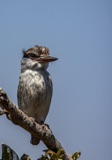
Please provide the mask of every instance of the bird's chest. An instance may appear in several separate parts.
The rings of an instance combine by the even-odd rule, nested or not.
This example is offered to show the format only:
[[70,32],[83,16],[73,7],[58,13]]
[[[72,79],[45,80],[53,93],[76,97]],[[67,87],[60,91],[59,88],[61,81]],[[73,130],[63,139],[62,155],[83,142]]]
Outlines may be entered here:
[[43,101],[45,102],[49,99],[49,95],[50,97],[52,93],[52,82],[50,77],[49,74],[45,73],[40,73],[33,71],[27,71],[23,74],[21,74],[20,78],[19,87],[21,91],[20,95],[22,100],[23,99],[24,99],[24,103],[27,103],[27,105],[34,105],[34,106],[38,104],[38,105],[43,103]]

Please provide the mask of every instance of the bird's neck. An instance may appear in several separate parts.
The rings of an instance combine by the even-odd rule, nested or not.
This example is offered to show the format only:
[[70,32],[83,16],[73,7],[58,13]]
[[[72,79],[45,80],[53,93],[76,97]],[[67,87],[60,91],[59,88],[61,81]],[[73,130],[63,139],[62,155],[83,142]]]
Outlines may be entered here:
[[43,71],[42,72],[44,71],[44,73],[47,69],[49,64],[47,63],[40,63],[33,61],[32,61],[28,59],[23,58],[21,62],[21,73],[25,72],[27,70],[35,71],[39,72]]

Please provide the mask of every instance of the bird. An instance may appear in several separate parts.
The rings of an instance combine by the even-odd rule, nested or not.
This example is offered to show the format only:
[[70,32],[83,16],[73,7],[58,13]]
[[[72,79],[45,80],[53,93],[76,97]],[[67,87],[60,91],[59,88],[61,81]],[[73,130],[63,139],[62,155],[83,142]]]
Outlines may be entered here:
[[[25,114],[34,119],[37,123],[41,124],[45,124],[44,123],[49,111],[52,97],[53,90],[53,86],[52,79],[50,74],[47,70],[48,67],[50,62],[52,62],[58,60],[58,58],[50,56],[50,52],[48,48],[43,46],[41,46],[37,45],[33,47],[28,49],[29,50],[23,50],[23,56],[21,62],[21,72],[19,77],[19,81],[17,93],[18,105],[19,109],[23,111]],[[30,143],[34,145],[38,145],[40,141],[40,140],[32,135],[31,134],[31,139]]]

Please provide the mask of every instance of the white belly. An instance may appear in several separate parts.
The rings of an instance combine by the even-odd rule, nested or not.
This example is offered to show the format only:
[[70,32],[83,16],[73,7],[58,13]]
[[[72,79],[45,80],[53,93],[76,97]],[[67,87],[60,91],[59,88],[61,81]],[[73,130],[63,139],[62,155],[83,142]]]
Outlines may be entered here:
[[52,81],[49,73],[46,71],[37,72],[37,71],[26,70],[25,72],[20,75],[20,78],[18,88],[18,104],[20,109],[24,111],[27,115],[33,117],[35,120],[39,122],[43,121],[44,122],[48,113],[52,96]]

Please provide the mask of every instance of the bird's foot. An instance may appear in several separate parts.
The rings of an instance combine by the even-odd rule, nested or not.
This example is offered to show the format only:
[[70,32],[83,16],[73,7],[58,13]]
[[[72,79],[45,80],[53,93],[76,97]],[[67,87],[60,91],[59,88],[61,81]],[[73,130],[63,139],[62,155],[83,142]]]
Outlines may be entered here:
[[50,128],[51,127],[47,124],[43,124],[48,127],[49,130]]
[[29,117],[29,119],[32,123],[33,122],[36,120],[32,117]]
[[7,114],[5,115],[9,114],[6,109],[2,109],[4,110],[0,110],[0,115]]

